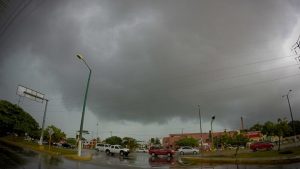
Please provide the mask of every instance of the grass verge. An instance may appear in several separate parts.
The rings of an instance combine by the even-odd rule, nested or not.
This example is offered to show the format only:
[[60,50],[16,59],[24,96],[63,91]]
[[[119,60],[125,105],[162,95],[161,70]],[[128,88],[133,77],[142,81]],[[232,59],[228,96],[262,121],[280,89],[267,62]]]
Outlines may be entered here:
[[74,150],[61,148],[50,146],[50,148],[46,145],[39,145],[36,143],[28,141],[23,140],[22,138],[16,137],[2,137],[4,138],[0,138],[1,141],[6,143],[9,144],[15,145],[15,146],[28,148],[33,150],[47,153],[53,155],[61,155],[76,154],[76,151]]
[[185,163],[189,164],[208,163],[222,163],[243,164],[286,164],[291,163],[300,162],[300,147],[293,147],[295,148],[286,149],[279,152],[274,150],[272,151],[262,151],[252,152],[249,150],[245,150],[241,152],[235,156],[235,151],[212,152],[208,152],[204,153],[202,157],[200,156],[194,157],[196,156],[190,156],[182,157],[181,160]]

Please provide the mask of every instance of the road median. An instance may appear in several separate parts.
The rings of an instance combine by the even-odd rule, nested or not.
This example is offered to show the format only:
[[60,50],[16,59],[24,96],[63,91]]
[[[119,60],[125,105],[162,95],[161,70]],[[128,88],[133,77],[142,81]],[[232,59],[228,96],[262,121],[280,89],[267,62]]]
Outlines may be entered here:
[[196,156],[181,156],[178,161],[182,164],[189,164],[194,165],[192,164],[206,163],[213,164],[211,163],[234,164],[286,164],[300,162],[300,147],[294,147],[292,148],[291,148],[280,151],[272,150],[274,151],[262,151],[258,152],[244,151],[243,152],[238,154],[234,154],[234,153],[229,151],[219,152],[211,152]]

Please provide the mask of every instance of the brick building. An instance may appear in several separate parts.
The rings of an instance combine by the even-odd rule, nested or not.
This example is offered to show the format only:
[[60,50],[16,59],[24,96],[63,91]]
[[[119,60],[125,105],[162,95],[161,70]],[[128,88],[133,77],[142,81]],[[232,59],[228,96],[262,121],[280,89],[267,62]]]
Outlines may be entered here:
[[[183,133],[181,134],[169,134],[169,136],[163,138],[163,143],[162,143],[164,147],[168,147],[173,149],[177,146],[175,145],[176,141],[180,140],[180,139],[188,137],[189,138],[193,138],[199,140],[199,146],[201,142],[201,137],[203,143],[209,143],[210,145],[210,134],[208,133]],[[213,137],[218,137],[226,133],[230,135],[234,135],[232,134],[237,133],[237,131],[226,131],[222,132],[213,132]]]
[[261,141],[263,136],[263,134],[259,131],[250,131],[252,132],[248,132],[245,134],[250,140],[251,141],[255,141],[253,142],[257,141]]
[[[210,145],[211,143],[210,138],[210,134],[208,133],[201,133],[203,134],[197,133],[183,133],[181,134],[169,134],[169,136],[163,138],[163,142],[162,143],[164,147],[168,147],[174,149],[176,148],[176,144],[175,146],[176,141],[180,140],[180,139],[188,137],[191,138],[191,137],[195,139],[199,140],[199,146],[201,142],[201,137],[203,142],[204,143]],[[260,131],[257,131],[253,132],[246,132],[245,135],[246,136],[251,140],[249,141],[260,141],[263,136],[261,132]],[[232,136],[235,134],[239,133],[240,131],[236,130],[238,131],[231,131],[217,132],[213,132],[213,137],[219,137],[225,134],[225,133],[230,135]]]

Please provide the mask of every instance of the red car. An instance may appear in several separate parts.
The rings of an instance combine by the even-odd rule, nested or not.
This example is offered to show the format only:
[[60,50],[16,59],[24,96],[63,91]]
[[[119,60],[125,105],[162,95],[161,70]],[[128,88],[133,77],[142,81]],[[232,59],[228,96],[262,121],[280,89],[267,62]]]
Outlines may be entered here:
[[253,143],[250,145],[250,149],[254,151],[265,149],[266,150],[272,150],[274,146],[272,143],[268,142],[255,142],[257,143]]
[[170,149],[161,148],[157,147],[151,147],[148,151],[148,153],[152,156],[162,155],[166,155],[170,157],[172,157],[175,153],[175,151]]

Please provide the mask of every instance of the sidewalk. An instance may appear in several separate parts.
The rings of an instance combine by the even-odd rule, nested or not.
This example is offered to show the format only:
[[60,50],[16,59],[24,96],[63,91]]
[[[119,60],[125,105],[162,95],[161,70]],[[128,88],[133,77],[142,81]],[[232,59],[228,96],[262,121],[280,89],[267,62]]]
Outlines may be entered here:
[[[281,149],[284,149],[294,147],[299,147],[300,146],[300,142],[296,142],[294,143],[282,144],[280,145]],[[277,150],[278,149],[278,145],[275,145],[274,148],[274,150]]]

